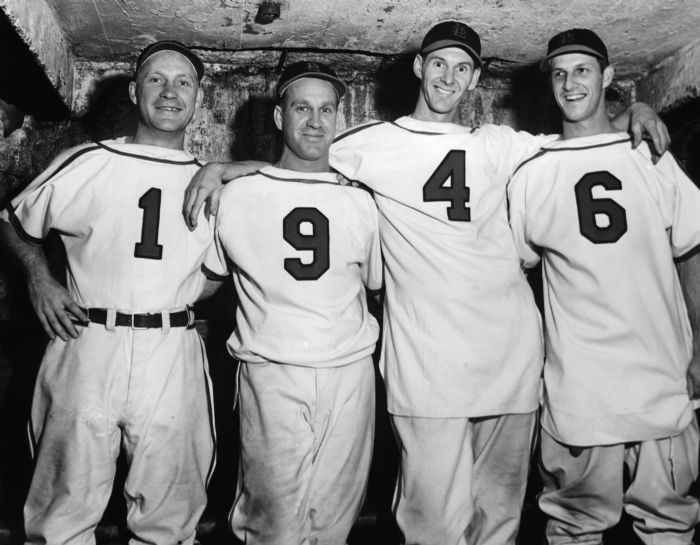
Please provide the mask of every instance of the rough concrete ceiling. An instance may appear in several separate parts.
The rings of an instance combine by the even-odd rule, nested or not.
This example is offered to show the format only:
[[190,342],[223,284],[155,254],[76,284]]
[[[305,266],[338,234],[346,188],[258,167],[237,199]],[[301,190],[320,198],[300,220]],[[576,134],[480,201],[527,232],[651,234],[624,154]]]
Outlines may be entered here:
[[548,38],[557,31],[576,26],[589,27],[599,32],[624,74],[633,77],[639,75],[684,45],[699,38],[700,0],[322,0],[281,0],[280,18],[268,25],[254,23],[260,0],[49,0],[76,57],[91,60],[125,60],[154,38],[176,37],[187,43],[213,52],[265,48],[306,48],[341,51],[358,51],[379,54],[399,54],[415,50],[427,29],[437,21],[455,18],[465,20],[482,35],[485,56],[520,63],[531,63],[543,54]]
[[425,32],[438,21],[450,19],[465,20],[482,36],[484,57],[492,60],[496,75],[508,74],[524,65],[534,63],[544,52],[548,38],[558,31],[573,27],[588,27],[596,30],[607,43],[619,77],[635,80],[686,45],[699,42],[700,0],[279,0],[280,16],[269,25],[258,24],[255,19],[261,0],[0,0],[0,6],[39,62],[51,83],[67,105],[75,111],[74,88],[80,84],[75,65],[88,68],[95,63],[124,67],[132,62],[142,47],[155,39],[166,38],[178,39],[196,48],[209,63],[277,65],[282,51],[305,51],[328,52],[336,66],[356,64],[353,69],[386,57],[403,55],[416,50]]

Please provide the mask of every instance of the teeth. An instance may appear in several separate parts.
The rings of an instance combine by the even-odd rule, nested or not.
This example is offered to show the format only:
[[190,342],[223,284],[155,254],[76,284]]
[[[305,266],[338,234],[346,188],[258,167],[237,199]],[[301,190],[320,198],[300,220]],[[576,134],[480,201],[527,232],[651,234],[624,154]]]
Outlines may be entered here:
[[564,98],[568,101],[572,101],[579,100],[585,97],[587,95],[583,94],[574,94],[572,95],[568,95]]

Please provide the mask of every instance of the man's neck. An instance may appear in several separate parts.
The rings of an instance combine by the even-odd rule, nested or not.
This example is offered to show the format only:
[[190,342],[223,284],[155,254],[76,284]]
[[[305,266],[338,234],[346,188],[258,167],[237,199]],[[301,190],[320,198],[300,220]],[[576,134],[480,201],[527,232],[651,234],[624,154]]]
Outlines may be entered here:
[[570,122],[565,119],[563,120],[562,135],[562,139],[568,139],[595,135],[598,134],[613,133],[617,131],[611,123],[606,113],[604,111],[602,114],[589,119],[574,122]]
[[455,123],[458,111],[456,109],[445,113],[436,112],[430,109],[424,100],[423,101],[420,97],[411,116],[411,117],[420,121],[446,123]]
[[284,169],[300,172],[330,172],[329,159],[327,154],[319,160],[306,160],[299,157],[290,152],[288,149],[285,149],[280,159],[274,166]]
[[184,132],[171,133],[152,130],[146,127],[139,125],[132,141],[135,144],[147,145],[161,147],[176,150],[184,150]]

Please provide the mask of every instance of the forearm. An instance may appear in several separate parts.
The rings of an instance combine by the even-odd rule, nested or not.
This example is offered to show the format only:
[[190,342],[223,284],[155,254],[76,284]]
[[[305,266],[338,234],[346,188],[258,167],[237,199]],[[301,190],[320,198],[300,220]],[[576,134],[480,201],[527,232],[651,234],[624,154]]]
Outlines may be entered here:
[[43,247],[31,244],[23,240],[17,233],[10,223],[4,221],[0,221],[0,239],[5,250],[12,260],[24,273],[29,283],[36,279],[46,278],[51,276],[47,259]]

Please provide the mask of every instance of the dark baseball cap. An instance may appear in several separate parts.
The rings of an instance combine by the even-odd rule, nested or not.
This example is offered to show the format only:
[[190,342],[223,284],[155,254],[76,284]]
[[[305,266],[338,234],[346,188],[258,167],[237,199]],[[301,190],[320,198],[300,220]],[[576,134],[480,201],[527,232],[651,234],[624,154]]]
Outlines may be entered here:
[[591,30],[574,28],[560,33],[551,38],[548,44],[547,54],[540,64],[541,71],[549,71],[549,60],[556,56],[568,53],[581,53],[590,55],[602,60],[607,66],[608,62],[608,54],[606,46],[597,34]]
[[438,24],[432,27],[425,36],[422,43],[420,53],[425,54],[440,49],[448,47],[457,47],[462,49],[468,53],[480,68],[483,64],[481,57],[481,43],[478,34],[470,27],[463,23],[455,21],[447,21]]
[[205,73],[204,65],[200,58],[189,48],[185,45],[178,41],[172,40],[161,40],[153,43],[144,48],[137,61],[134,72],[134,80],[138,72],[148,59],[157,53],[163,51],[173,51],[179,53],[188,59],[194,68],[197,74],[199,80],[201,80]]
[[300,61],[285,68],[277,85],[276,94],[278,100],[282,97],[283,93],[296,81],[302,78],[311,78],[320,79],[328,82],[334,87],[339,101],[346,91],[346,85],[329,66],[323,63],[311,61]]

